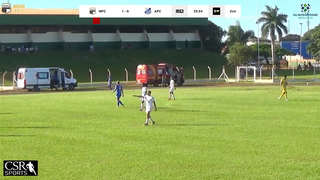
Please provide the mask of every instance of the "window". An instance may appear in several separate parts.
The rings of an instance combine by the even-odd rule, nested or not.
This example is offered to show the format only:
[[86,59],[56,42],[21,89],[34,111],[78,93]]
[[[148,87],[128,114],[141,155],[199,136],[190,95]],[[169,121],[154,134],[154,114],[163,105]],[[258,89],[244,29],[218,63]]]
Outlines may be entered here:
[[141,74],[141,71],[139,70],[137,70],[137,74]]
[[146,74],[146,70],[142,70],[142,74]]
[[153,75],[153,74],[152,70],[149,70],[148,73],[148,75]]
[[158,69],[158,74],[163,74],[163,70],[162,69]]
[[18,79],[24,79],[24,74],[23,73],[19,73],[18,75]]
[[38,79],[48,79],[49,75],[49,73],[47,72],[38,72]]
[[70,75],[66,72],[65,73],[65,78],[70,79]]
[[168,71],[169,75],[173,76],[173,72],[172,68],[169,68]]

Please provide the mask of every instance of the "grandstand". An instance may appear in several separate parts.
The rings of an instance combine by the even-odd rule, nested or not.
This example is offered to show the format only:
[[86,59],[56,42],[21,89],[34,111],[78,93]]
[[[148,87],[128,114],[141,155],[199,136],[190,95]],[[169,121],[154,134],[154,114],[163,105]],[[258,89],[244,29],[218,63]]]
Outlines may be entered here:
[[189,48],[196,49],[202,48],[202,44],[200,36],[197,29],[201,26],[207,25],[209,19],[205,18],[104,18],[100,20],[100,24],[93,24],[93,19],[89,18],[79,18],[78,10],[47,10],[25,9],[23,13],[0,14],[0,46],[16,48],[21,47],[37,47],[39,51],[60,50],[89,50],[92,45],[96,50],[109,49],[185,49]]

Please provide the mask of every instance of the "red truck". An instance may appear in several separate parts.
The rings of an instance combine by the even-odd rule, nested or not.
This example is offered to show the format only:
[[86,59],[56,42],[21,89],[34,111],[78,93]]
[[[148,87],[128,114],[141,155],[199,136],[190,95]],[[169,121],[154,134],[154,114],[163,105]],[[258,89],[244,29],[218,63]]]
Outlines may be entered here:
[[169,85],[170,80],[170,76],[174,78],[175,82],[178,86],[182,86],[185,81],[183,74],[183,68],[179,68],[173,65],[166,63],[159,63],[161,64],[154,65],[150,65],[142,64],[137,66],[136,73],[136,80],[137,84],[141,84],[154,85],[156,88],[160,83],[164,86]]

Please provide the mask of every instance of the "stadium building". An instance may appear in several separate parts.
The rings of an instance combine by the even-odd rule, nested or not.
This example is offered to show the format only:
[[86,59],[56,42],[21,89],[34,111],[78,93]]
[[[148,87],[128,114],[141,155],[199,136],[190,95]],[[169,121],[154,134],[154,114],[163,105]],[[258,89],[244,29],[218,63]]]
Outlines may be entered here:
[[61,10],[47,9],[43,10],[31,9],[24,9],[23,12],[18,13],[2,14],[0,16],[0,43],[1,47],[38,47],[38,51],[57,50],[89,50],[90,46],[96,47],[97,50],[106,49],[169,49],[202,48],[202,43],[197,29],[201,26],[208,25],[208,18],[100,18],[100,24],[93,24],[93,18],[79,18],[79,10]]

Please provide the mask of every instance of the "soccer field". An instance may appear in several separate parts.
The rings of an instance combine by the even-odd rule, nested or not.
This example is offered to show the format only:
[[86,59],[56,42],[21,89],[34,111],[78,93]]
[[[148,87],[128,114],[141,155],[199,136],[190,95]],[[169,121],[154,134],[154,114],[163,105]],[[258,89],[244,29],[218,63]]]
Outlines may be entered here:
[[[141,90],[125,90],[124,108],[116,108],[116,98],[107,91],[46,93],[23,95],[0,96],[0,110],[1,169],[3,169],[3,160],[38,160],[38,175],[35,179],[122,179],[191,179],[210,179],[320,179],[320,95],[319,86],[289,86],[288,91],[288,103],[284,99],[277,101],[280,91],[278,86],[259,87],[221,87],[199,88],[178,88],[175,92],[177,100],[167,100],[168,89],[152,89],[158,108],[158,112],[151,112],[156,125],[150,126],[142,126],[145,121],[145,113],[138,111],[140,103],[138,99],[131,95],[141,95]],[[3,177],[0,179],[10,179],[10,177]]]

